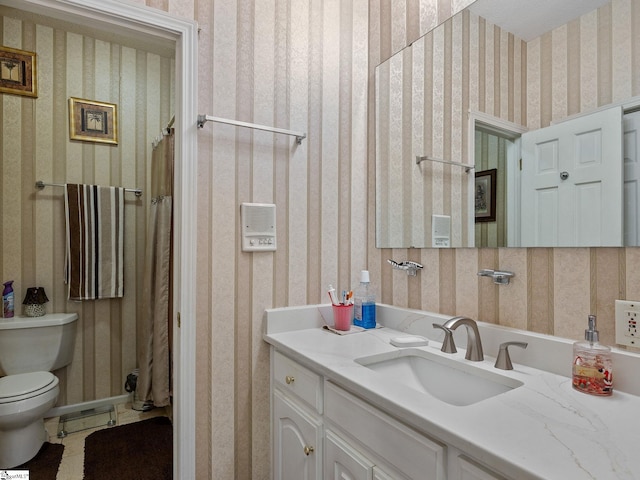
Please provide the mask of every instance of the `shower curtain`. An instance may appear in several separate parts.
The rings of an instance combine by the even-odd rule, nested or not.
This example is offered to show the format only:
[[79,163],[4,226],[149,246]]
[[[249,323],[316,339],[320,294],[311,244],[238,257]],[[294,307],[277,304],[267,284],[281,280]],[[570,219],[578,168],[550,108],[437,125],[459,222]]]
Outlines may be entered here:
[[172,195],[174,152],[174,130],[169,128],[156,145],[152,154],[151,177],[151,201],[148,225],[142,303],[142,317],[138,325],[138,356],[139,374],[136,389],[136,397],[146,405],[158,407],[169,405],[171,393],[171,354],[172,270]]

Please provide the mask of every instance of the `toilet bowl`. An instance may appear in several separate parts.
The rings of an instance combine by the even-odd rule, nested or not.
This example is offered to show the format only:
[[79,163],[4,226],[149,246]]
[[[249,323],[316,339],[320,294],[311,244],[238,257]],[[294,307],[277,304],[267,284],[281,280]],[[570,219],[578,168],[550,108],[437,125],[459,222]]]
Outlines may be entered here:
[[0,374],[5,376],[0,377],[0,470],[13,468],[27,462],[36,455],[47,438],[44,422],[45,414],[55,406],[59,393],[59,379],[50,372],[65,367],[71,363],[74,348],[77,314],[50,314],[34,318],[17,316],[10,319],[0,319]]
[[7,376],[0,379],[0,468],[5,469],[11,468],[21,465],[35,456],[41,447],[47,436],[43,420],[45,413],[54,406],[59,393],[58,378],[49,372],[33,372]]

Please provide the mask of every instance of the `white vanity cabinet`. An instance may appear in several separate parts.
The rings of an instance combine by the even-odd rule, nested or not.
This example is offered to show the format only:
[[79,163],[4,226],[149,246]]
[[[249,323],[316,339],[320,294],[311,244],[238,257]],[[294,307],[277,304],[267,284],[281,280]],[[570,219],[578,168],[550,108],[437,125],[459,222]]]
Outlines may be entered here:
[[488,470],[455,448],[420,433],[330,381],[272,349],[272,402],[273,480],[323,479],[330,480],[505,480],[502,476]]
[[324,434],[321,415],[322,411],[322,386],[321,377],[278,353],[272,350],[271,361],[272,397],[272,458],[273,478],[285,480],[292,479],[322,480],[323,438]]
[[325,381],[324,396],[325,413],[324,418],[325,428],[330,428],[343,437],[348,444],[368,455],[376,469],[376,478],[412,479],[421,478],[436,480],[446,480],[445,468],[446,456],[445,445],[424,436],[396,420],[329,381]]
[[325,447],[324,478],[328,480],[332,479],[337,480],[372,480],[374,463],[356,449],[351,442],[345,441],[341,436],[330,429],[327,429],[325,435]]

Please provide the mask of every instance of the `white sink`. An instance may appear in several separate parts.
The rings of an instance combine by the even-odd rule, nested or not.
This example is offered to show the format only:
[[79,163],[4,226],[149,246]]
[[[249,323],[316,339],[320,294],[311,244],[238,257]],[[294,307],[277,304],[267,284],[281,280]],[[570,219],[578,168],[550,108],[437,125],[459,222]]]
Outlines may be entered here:
[[520,381],[500,374],[477,367],[465,360],[450,359],[421,349],[408,348],[400,350],[359,358],[355,360],[358,364],[377,372],[388,380],[401,383],[416,390],[430,395],[451,405],[460,406],[470,405],[488,398],[510,391],[523,385]]

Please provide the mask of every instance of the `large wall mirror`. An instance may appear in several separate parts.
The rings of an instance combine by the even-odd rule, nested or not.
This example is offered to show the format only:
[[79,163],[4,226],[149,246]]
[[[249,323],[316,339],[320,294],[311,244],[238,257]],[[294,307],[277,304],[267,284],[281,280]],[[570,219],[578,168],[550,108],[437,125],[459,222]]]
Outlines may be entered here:
[[478,0],[376,68],[376,247],[381,248],[580,246],[609,246],[638,245],[638,202],[636,154],[640,149],[636,124],[640,79],[635,58],[640,50],[640,0],[585,0],[532,2],[525,0]]

